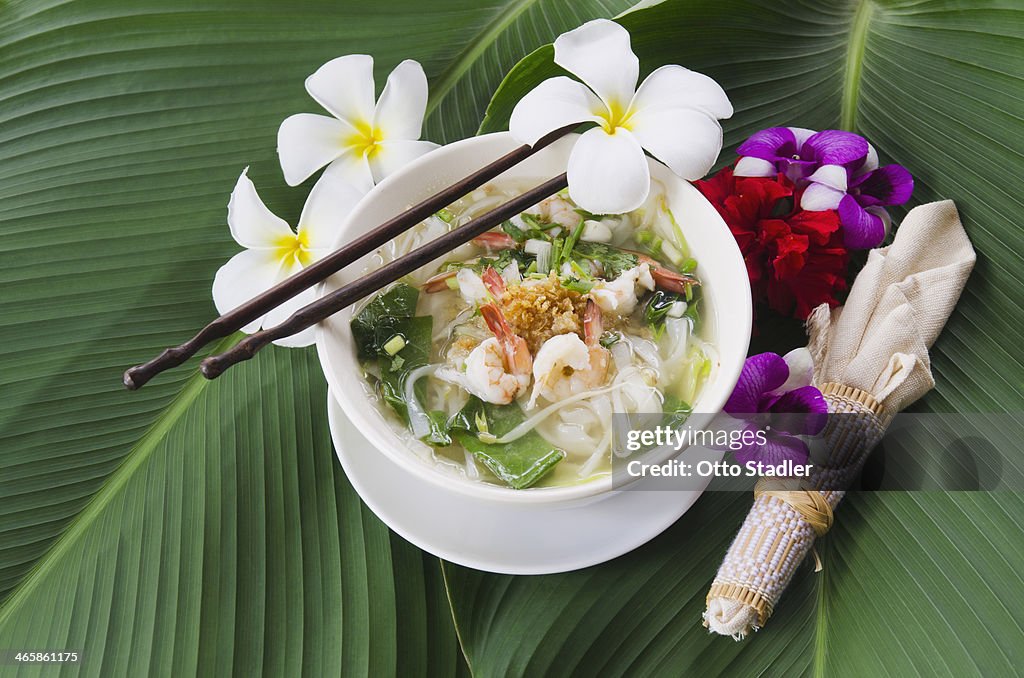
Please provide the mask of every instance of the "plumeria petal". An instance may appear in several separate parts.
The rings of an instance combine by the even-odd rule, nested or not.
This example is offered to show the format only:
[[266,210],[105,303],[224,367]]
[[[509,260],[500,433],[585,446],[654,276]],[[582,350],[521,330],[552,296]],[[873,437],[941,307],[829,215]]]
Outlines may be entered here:
[[784,157],[791,157],[799,154],[795,136],[791,128],[781,127],[776,127],[757,131],[739,146],[736,151],[740,156],[748,156],[772,162]]
[[845,191],[835,189],[823,184],[811,183],[804,191],[801,197],[800,205],[802,209],[809,211],[824,211],[837,209],[846,195]]
[[366,153],[349,151],[342,154],[331,163],[325,171],[330,171],[337,177],[355,186],[372,186],[375,180],[372,168]]
[[345,139],[353,134],[348,125],[334,118],[320,115],[303,113],[289,116],[281,123],[278,133],[277,149],[285,181],[292,186],[300,184],[320,168],[337,158],[345,151]]
[[848,173],[846,169],[839,165],[826,164],[821,166],[811,174],[807,179],[811,182],[818,183],[846,193],[848,185]]
[[542,137],[555,130],[570,124],[590,121],[601,122],[597,114],[605,107],[598,97],[585,86],[565,76],[558,76],[544,81],[528,93],[516,104],[510,119],[509,130],[513,137],[519,142],[532,145]]
[[404,60],[389,75],[386,84],[376,105],[373,122],[375,128],[387,140],[412,140],[419,139],[428,96],[427,80],[422,66],[414,60]]
[[780,388],[789,377],[789,367],[782,357],[774,353],[761,353],[747,358],[742,369],[738,382],[723,409],[731,415],[753,414],[761,411],[761,403],[762,397]]
[[375,182],[379,182],[385,177],[393,173],[413,160],[439,147],[433,142],[423,141],[403,140],[399,139],[378,142],[376,150],[367,158]]
[[629,118],[629,128],[641,146],[666,165],[677,175],[690,181],[700,179],[708,172],[718,157],[722,144],[722,128],[717,121],[702,111],[690,109],[641,109]]
[[774,177],[777,173],[775,164],[769,161],[750,156],[740,157],[736,163],[733,170],[734,176],[741,177]]
[[705,75],[677,65],[666,65],[655,70],[641,83],[629,107],[631,111],[648,112],[670,109],[684,109],[688,108],[700,110],[717,119],[730,118],[733,113],[733,107],[722,87],[713,79]]
[[568,164],[568,177],[570,197],[581,209],[600,214],[615,214],[628,212],[640,207],[647,198],[650,188],[650,175],[646,156],[636,138],[628,131],[621,129],[609,136],[602,128],[593,128],[581,135],[571,153]]
[[336,58],[326,63],[306,79],[305,86],[307,91],[313,99],[339,119],[350,125],[353,131],[372,122],[375,108],[374,103],[375,86],[373,74],[373,58],[368,55],[354,54]]
[[880,205],[884,206],[901,204],[909,200],[912,193],[914,184],[912,176],[903,166],[891,164],[859,176],[854,181],[854,185],[858,190],[858,201],[863,207]]
[[[263,320],[263,328],[271,328],[282,323],[298,310],[316,300],[316,293],[315,288],[309,288],[294,297],[271,309]],[[273,342],[278,345],[288,347],[302,347],[311,345],[315,340],[315,326],[295,334],[278,339]],[[279,277],[278,282],[298,272],[302,267],[295,262],[290,266],[282,267]]]
[[800,435],[815,435],[823,429],[827,420],[827,404],[820,390],[812,386],[804,386],[790,391],[782,395],[772,406],[771,424],[773,429]]
[[227,220],[232,236],[237,243],[247,248],[256,249],[275,249],[279,247],[282,239],[295,236],[286,222],[272,213],[261,200],[252,182],[247,176],[248,166],[239,177],[229,199]]
[[[276,250],[264,249],[247,249],[235,255],[218,270],[214,279],[212,291],[213,300],[218,313],[223,314],[232,310],[269,289],[277,281],[281,262]],[[263,318],[261,317],[241,328],[243,332],[251,333],[260,328]]]
[[880,217],[865,210],[853,196],[848,195],[843,198],[838,207],[838,211],[843,228],[844,244],[850,249],[866,249],[874,247],[881,243],[885,236],[885,225]]
[[804,142],[801,155],[806,159],[812,159],[824,164],[831,164],[849,166],[861,163],[868,153],[868,144],[864,138],[852,133],[839,130],[824,130],[814,134]]
[[559,36],[554,43],[554,62],[576,76],[589,86],[605,103],[610,109],[625,112],[635,92],[639,73],[639,62],[630,45],[630,36],[627,30],[615,22],[598,18]]
[[368,190],[369,185],[357,186],[345,180],[340,176],[340,172],[331,166],[324,173],[312,188],[301,213],[297,228],[299,238],[306,248],[318,252],[318,256],[334,247],[342,224]]

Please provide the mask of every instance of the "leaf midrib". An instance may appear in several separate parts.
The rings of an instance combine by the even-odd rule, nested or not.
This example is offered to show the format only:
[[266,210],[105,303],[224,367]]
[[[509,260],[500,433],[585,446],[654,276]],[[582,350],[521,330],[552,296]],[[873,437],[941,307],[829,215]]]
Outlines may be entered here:
[[849,131],[855,131],[858,104],[859,100],[864,55],[870,23],[874,10],[874,0],[860,0],[852,19],[846,55],[844,65],[844,78],[841,102],[840,121],[840,128]]
[[473,38],[452,62],[431,84],[430,92],[424,118],[429,117],[446,97],[456,84],[466,73],[489,46],[524,12],[537,2],[537,0],[514,0],[491,19],[474,39]]
[[[197,372],[152,423],[144,434],[126,455],[124,459],[82,509],[68,524],[57,539],[22,579],[0,608],[0,627],[4,626],[24,599],[30,596],[51,568],[59,566],[63,556],[85,532],[96,517],[100,515],[152,453],[170,430],[185,414],[206,388],[210,381]],[[221,353],[239,341],[243,335],[237,333],[216,344],[212,353]]]

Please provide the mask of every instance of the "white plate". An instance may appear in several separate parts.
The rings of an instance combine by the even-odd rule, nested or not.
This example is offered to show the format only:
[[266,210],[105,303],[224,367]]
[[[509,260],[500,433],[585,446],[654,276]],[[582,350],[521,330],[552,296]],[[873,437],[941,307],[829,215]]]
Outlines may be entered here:
[[603,499],[580,505],[550,508],[484,502],[444,490],[413,475],[379,451],[357,431],[333,396],[328,394],[329,421],[336,453],[352,485],[369,508],[396,533],[425,551],[456,564],[491,572],[513,574],[546,574],[570,571],[605,562],[635,549],[664,531],[687,511],[701,493],[697,491],[641,490],[641,481],[628,490],[608,493]]

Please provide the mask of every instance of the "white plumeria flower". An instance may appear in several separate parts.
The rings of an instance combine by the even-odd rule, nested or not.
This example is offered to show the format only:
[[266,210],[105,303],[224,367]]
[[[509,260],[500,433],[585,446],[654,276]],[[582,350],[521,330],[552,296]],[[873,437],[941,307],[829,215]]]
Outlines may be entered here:
[[366,182],[377,182],[405,164],[437,147],[435,143],[419,140],[427,101],[427,80],[421,65],[413,60],[402,61],[390,74],[379,99],[374,103],[375,87],[372,56],[364,55],[347,55],[329,61],[306,79],[306,92],[335,117],[304,113],[293,115],[283,121],[278,131],[278,153],[286,182],[293,186],[300,184],[320,168],[330,163],[342,177],[358,186]]
[[644,149],[684,179],[695,180],[705,175],[717,158],[722,146],[722,130],[718,120],[732,116],[733,108],[722,88],[711,78],[674,64],[655,69],[637,88],[639,62],[630,45],[629,32],[610,20],[598,19],[560,36],[554,41],[555,63],[578,77],[584,84],[563,76],[544,81],[519,101],[511,116],[510,131],[517,140],[531,145],[548,133],[572,123],[596,122],[599,126],[585,132],[575,143],[567,166],[570,196],[582,209],[601,214],[628,212],[641,206],[650,191],[650,176]]
[[[303,208],[296,231],[269,210],[258,195],[246,168],[241,174],[232,192],[228,206],[228,222],[233,239],[246,249],[233,257],[217,271],[213,285],[213,299],[218,312],[223,314],[248,301],[332,251],[340,224],[365,193],[363,189],[340,179],[337,170],[329,168],[313,187]],[[261,327],[272,327],[284,321],[297,310],[315,300],[315,293],[311,287],[241,329],[250,334]],[[294,347],[311,345],[314,340],[314,328],[309,328],[297,334],[276,340],[275,344]]]

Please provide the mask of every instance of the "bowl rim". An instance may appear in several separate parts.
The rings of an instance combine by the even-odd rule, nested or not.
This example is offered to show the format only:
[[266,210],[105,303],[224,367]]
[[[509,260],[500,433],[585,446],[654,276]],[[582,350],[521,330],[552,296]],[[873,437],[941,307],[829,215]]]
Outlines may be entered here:
[[[629,484],[613,487],[611,475],[569,486],[516,489],[471,480],[446,473],[430,464],[409,448],[374,406],[364,397],[361,389],[346,389],[338,372],[349,367],[335,365],[331,359],[330,334],[325,323],[316,325],[315,343],[319,360],[330,389],[345,414],[376,449],[419,478],[448,490],[478,499],[523,505],[573,502],[623,489]],[[335,249],[353,238],[349,230],[364,210],[393,185],[406,180],[431,166],[455,154],[467,153],[480,158],[495,157],[507,151],[511,135],[507,132],[496,132],[460,140],[438,148],[406,165],[374,186],[360,201],[343,221],[335,242]],[[740,284],[744,293],[736,301],[740,307],[730,307],[729,316],[738,315],[743,347],[742,356],[728,365],[720,361],[717,379],[729,381],[733,386],[737,382],[749,345],[752,327],[752,308],[749,284],[741,252],[732,238],[730,252],[720,255],[732,261],[732,267],[743,274]],[[647,161],[670,181],[681,183],[700,200],[707,201],[691,183],[673,174],[650,157]],[[728,233],[728,227],[715,209],[708,203],[717,226]],[[316,287],[316,297],[320,297],[333,285],[329,279]],[[710,407],[701,409],[720,411],[728,396],[728,392]],[[717,325],[724,312],[716,309]],[[574,134],[551,146],[556,147]],[[487,152],[493,146],[498,152]]]

